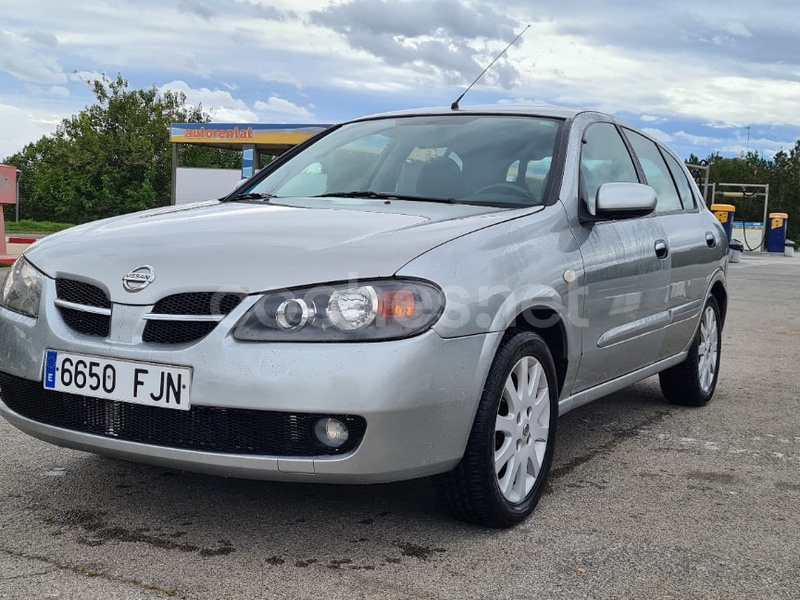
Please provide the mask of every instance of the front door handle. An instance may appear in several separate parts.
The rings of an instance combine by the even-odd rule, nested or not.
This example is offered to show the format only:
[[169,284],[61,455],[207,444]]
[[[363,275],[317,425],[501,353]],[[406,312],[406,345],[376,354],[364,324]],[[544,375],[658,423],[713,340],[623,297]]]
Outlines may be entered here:
[[667,242],[664,240],[657,240],[654,245],[655,253],[658,259],[664,259],[668,257],[669,253]]
[[709,248],[713,248],[716,246],[717,242],[716,236],[711,232],[706,232],[705,237],[707,245]]

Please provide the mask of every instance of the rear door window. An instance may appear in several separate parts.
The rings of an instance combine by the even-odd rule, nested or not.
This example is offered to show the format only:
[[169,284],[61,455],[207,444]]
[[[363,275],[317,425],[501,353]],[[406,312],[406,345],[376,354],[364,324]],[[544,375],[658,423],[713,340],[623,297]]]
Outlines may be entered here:
[[655,142],[631,130],[626,130],[626,134],[632,145],[642,167],[648,184],[656,191],[658,199],[656,208],[656,212],[660,213],[681,210],[683,206],[678,191],[675,186],[670,171]]

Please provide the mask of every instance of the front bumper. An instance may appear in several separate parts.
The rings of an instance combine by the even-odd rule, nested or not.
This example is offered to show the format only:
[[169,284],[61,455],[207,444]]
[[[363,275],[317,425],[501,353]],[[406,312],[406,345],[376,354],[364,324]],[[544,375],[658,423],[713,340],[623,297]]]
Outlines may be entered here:
[[326,344],[290,344],[240,343],[229,336],[230,327],[248,307],[243,304],[210,334],[196,343],[173,348],[149,344],[112,342],[78,334],[66,327],[51,302],[43,302],[43,310],[37,321],[0,308],[0,372],[30,381],[41,382],[45,349],[193,367],[192,406],[300,413],[357,415],[366,419],[366,431],[359,446],[347,455],[305,457],[248,455],[191,450],[129,441],[42,424],[12,411],[0,398],[0,414],[19,429],[42,440],[62,446],[179,469],[246,478],[343,483],[387,482],[425,476],[452,469],[462,456],[488,370],[501,333],[444,340],[433,331],[405,340],[376,343]]

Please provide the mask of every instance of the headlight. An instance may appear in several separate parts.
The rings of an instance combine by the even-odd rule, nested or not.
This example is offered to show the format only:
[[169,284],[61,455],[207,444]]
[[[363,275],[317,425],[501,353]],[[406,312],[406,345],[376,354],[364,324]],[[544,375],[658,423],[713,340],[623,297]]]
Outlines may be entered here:
[[38,316],[41,295],[43,284],[43,275],[30,265],[25,258],[21,257],[14,264],[7,276],[0,293],[0,305],[14,311],[34,318]]
[[429,283],[413,280],[384,280],[325,286],[267,294],[252,307],[234,329],[234,338],[241,341],[327,342],[370,341],[397,339],[416,335],[429,329],[441,314],[444,306],[444,297],[439,288]]

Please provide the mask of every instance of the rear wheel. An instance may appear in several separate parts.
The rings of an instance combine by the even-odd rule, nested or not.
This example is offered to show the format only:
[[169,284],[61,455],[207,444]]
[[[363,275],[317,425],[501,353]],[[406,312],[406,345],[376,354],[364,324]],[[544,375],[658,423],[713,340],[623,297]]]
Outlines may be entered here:
[[508,333],[498,351],[486,382],[464,456],[455,469],[434,479],[436,487],[455,515],[463,520],[491,527],[510,527],[522,521],[532,512],[544,490],[552,461],[558,412],[555,370],[549,349],[541,337],[531,332],[517,331]]
[[721,355],[721,323],[718,303],[714,297],[709,297],[702,313],[699,327],[687,357],[684,362],[659,374],[661,389],[668,402],[688,406],[703,406],[712,398],[717,384]]

